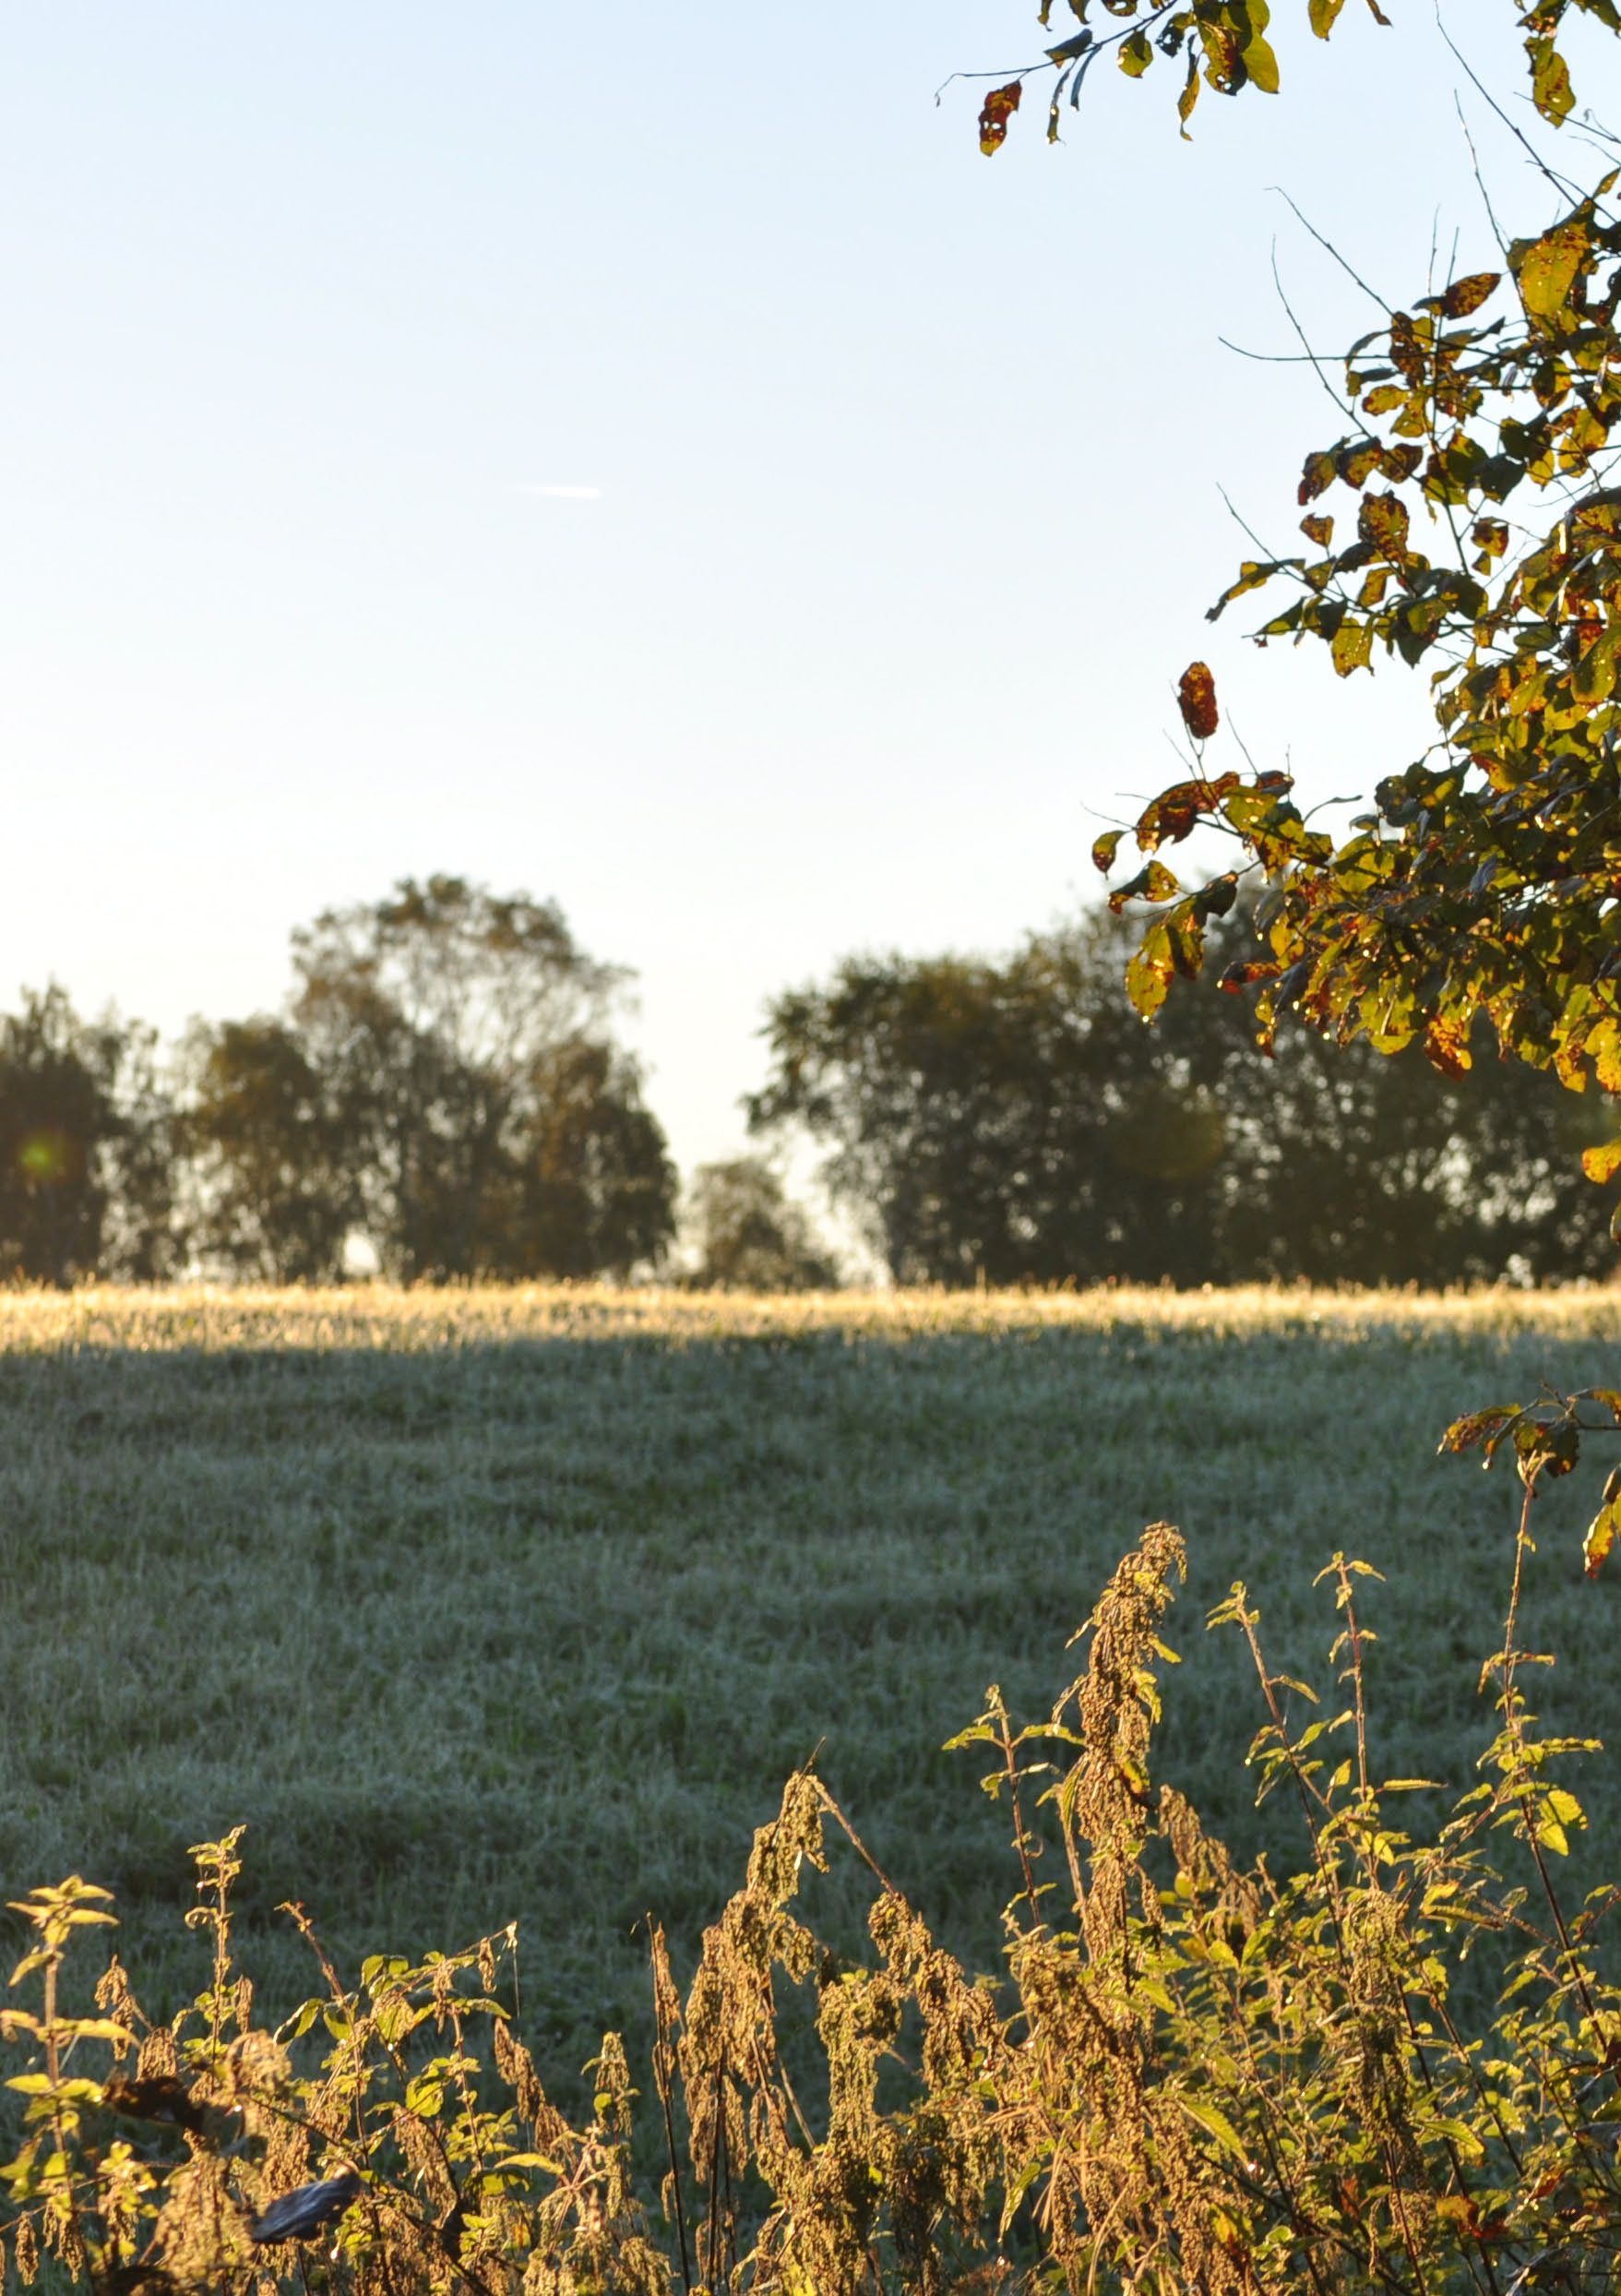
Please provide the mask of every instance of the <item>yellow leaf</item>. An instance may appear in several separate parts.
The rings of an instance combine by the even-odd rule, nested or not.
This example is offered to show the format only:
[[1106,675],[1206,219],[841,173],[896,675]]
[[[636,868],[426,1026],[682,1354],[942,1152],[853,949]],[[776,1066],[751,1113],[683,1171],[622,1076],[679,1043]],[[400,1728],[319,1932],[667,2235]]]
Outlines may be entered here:
[[1575,102],[1567,67],[1552,39],[1532,37],[1526,42],[1527,53],[1532,66],[1533,102],[1540,114],[1555,126],[1560,125]]
[[1583,1543],[1584,1572],[1589,1579],[1596,1577],[1621,1531],[1621,1521],[1616,1504],[1613,1501],[1602,1507],[1588,1529]]
[[1607,1093],[1621,1093],[1621,1032],[1614,1022],[1606,1021],[1600,1023],[1589,1036],[1585,1049],[1593,1061],[1595,1077],[1602,1090]]
[[1571,218],[1531,243],[1517,242],[1512,251],[1522,303],[1530,316],[1550,319],[1566,303],[1583,259],[1591,247],[1590,225],[1583,220]]
[[1348,676],[1358,667],[1371,667],[1373,631],[1370,624],[1348,619],[1341,622],[1331,641],[1330,652],[1334,669],[1341,677]]
[[1242,52],[1242,59],[1250,83],[1262,92],[1277,94],[1280,84],[1279,70],[1274,52],[1268,42],[1258,32],[1252,34]]
[[1189,140],[1186,124],[1198,100],[1198,58],[1197,50],[1190,48],[1186,76],[1184,87],[1177,100],[1177,109],[1183,140]]
[[1126,977],[1128,996],[1135,1009],[1145,1022],[1152,1019],[1165,1001],[1174,970],[1169,934],[1163,922],[1156,919],[1145,934],[1141,946],[1128,962]]
[[1589,1178],[1600,1184],[1606,1182],[1621,1168],[1621,1138],[1583,1150],[1581,1160],[1584,1171]]

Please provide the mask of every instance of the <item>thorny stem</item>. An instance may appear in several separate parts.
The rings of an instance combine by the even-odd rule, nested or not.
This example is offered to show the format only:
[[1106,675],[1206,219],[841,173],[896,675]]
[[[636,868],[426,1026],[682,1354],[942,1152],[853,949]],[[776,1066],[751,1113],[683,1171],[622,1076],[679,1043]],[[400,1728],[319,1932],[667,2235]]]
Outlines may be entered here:
[[[48,2075],[54,2093],[60,2079],[60,2053],[57,2028],[57,1979],[61,1955],[53,1952],[45,1961],[43,1974],[44,2036]],[[53,2094],[51,2122],[58,2155],[66,2159],[68,2149],[59,2095]],[[84,2246],[77,2182],[70,2179],[66,2187],[68,2210],[76,2239]]]
[[873,1873],[889,1896],[904,1902],[903,1895],[888,1878],[834,1797],[820,1778],[812,1773],[812,1779],[822,1806],[840,1828],[856,1852]]
[[[1343,1555],[1335,1555],[1335,1568],[1346,1618],[1346,1636],[1351,1658],[1348,1671],[1353,1696],[1353,1714],[1360,1800],[1365,1805],[1369,1792],[1366,1750],[1366,1725],[1363,1653],[1363,1639],[1356,1614],[1353,1582]],[[1375,1887],[1378,1886],[1377,1872],[1365,1849],[1370,1882]]]
[[1395,2161],[1391,2160],[1389,2166],[1389,2193],[1393,2211],[1399,2221],[1401,2238],[1420,2296],[1424,2296],[1427,2286],[1422,2259],[1409,2218]]
[[706,2260],[707,2275],[712,2284],[721,2269],[721,2251],[719,2218],[721,2155],[724,2141],[725,2092],[724,2087],[725,2058],[723,2042],[717,2058],[713,2094],[709,2194],[707,2215]]
[[[1278,2194],[1281,2195],[1289,2221],[1296,2230],[1312,2230],[1298,2189],[1291,2182],[1278,2154],[1275,2137],[1274,2114],[1265,2081],[1256,2059],[1254,2030],[1244,2002],[1242,1971],[1234,1969],[1231,2000],[1231,2033],[1246,2063],[1253,2096],[1266,2099],[1268,2110],[1260,2117],[1259,2135]],[[1308,2239],[1305,2252],[1306,2266],[1317,2296],[1327,2296],[1326,2284]]]
[[1266,1666],[1257,1632],[1256,1615],[1246,1601],[1238,1606],[1236,1614],[1248,1644],[1277,1740],[1286,1759],[1312,1848],[1314,1870],[1329,1885],[1329,1909],[1341,1965],[1346,1963],[1338,1875],[1331,1863],[1326,1860],[1306,1781],[1301,1770],[1297,1753],[1288,1735],[1286,1720],[1277,1698],[1274,1680]]
[[653,2072],[663,2117],[678,2242],[684,2296],[691,2296],[691,2278],[685,2224],[673,2117],[671,2072],[665,2008],[659,1976],[657,1930],[650,1912],[647,1917],[653,1977],[655,2027]]
[[1042,1931],[1046,1926],[1042,1916],[1019,1798],[1019,1779],[1010,1720],[1003,1702],[998,1698],[995,1710],[1001,1748],[1009,1786],[1010,1807],[1014,1824],[1014,1841],[1019,1859],[1026,1897],[1031,1910],[1033,1934]]
[[725,2213],[723,2222],[723,2234],[731,2260],[731,2278],[734,2279],[736,2271],[736,2217],[732,2187],[732,2166],[725,2123],[725,2099],[722,2095],[721,2117],[718,2132],[718,2137],[721,2151],[721,2162],[724,2189]]
[[[1348,1680],[1352,1689],[1357,1765],[1359,1818],[1367,1811],[1370,1796],[1367,1753],[1364,1637],[1357,1617],[1353,1577],[1342,1555],[1337,1553],[1333,1564],[1346,1621],[1344,1643],[1350,1660],[1341,1680]],[[1423,2046],[1406,1982],[1401,1983],[1401,2007],[1414,2057],[1427,2093],[1438,2108],[1440,2100],[1427,2052]],[[1473,2195],[1456,2142],[1448,2135],[1442,2139],[1456,2190],[1467,2200]],[[1359,1826],[1361,1856],[1371,1891],[1383,1894],[1383,1885],[1364,1830]],[[1496,2296],[1497,2279],[1489,2256],[1483,2254],[1479,2261],[1493,2296]],[[1471,2278],[1480,2284],[1475,2257],[1465,2256]]]
[[475,2102],[467,2076],[467,2057],[460,2012],[453,2005],[448,2014],[455,2048],[453,2076],[468,2132],[470,2152],[475,2167],[482,2176],[485,2166],[480,2135]]
[[302,1903],[287,1902],[277,1909],[288,1913],[316,1957],[336,2005],[350,2021],[349,2043],[353,2067],[353,2093],[352,2101],[358,2157],[363,2164],[368,2158],[369,2147],[364,2123],[362,2040],[358,2017],[358,2000],[352,2008],[350,1998]]

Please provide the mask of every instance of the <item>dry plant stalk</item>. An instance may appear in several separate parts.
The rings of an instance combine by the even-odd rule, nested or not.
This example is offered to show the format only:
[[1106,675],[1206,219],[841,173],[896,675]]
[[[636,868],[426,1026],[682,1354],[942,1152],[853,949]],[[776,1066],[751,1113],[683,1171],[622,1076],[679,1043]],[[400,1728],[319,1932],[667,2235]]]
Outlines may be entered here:
[[[88,2015],[66,2015],[58,1982],[74,1931],[108,1921],[104,1895],[76,1878],[19,1901],[34,1940],[12,1978],[39,2002],[0,2011],[0,2034],[27,2062],[10,2085],[25,2114],[5,2176],[11,2269],[110,2296],[342,2291],[342,2296],[1000,2296],[1017,2290],[1140,2290],[1157,2296],[1338,2296],[1353,2286],[1398,2296],[1519,2296],[1536,2286],[1581,2296],[1610,2285],[1621,2226],[1621,2000],[1593,1959],[1591,1935],[1614,1892],[1567,1913],[1552,1875],[1579,1807],[1547,1773],[1569,1741],[1539,1741],[1520,1690],[1515,1605],[1492,1667],[1500,1719],[1476,1786],[1430,1841],[1414,1841],[1388,1815],[1391,1797],[1421,1781],[1374,1782],[1369,1766],[1360,1565],[1337,1555],[1327,1570],[1341,1624],[1331,1656],[1351,1703],[1292,1732],[1281,1691],[1313,1693],[1268,1669],[1257,1611],[1240,1584],[1211,1617],[1246,1638],[1265,1716],[1251,1752],[1262,1787],[1293,1793],[1305,1855],[1289,1879],[1238,1868],[1183,1795],[1151,1776],[1164,1616],[1186,1565],[1180,1534],[1159,1523],[1121,1562],[1082,1631],[1087,1663],[1041,1723],[1018,1728],[997,1691],[959,1742],[991,1749],[986,1790],[1008,1797],[1017,1874],[994,1975],[967,1970],[879,1870],[814,1767],[792,1776],[680,1999],[662,1931],[649,1919],[661,2173],[643,2186],[632,2141],[636,2087],[618,2035],[602,2039],[590,2119],[577,2129],[552,2104],[509,2012],[515,1932],[417,1964],[375,1955],[346,1986],[301,1907],[290,1907],[322,1972],[324,1989],[275,2030],[261,2026],[231,1945],[239,1830],[196,1850],[209,1985],[165,2027],[149,2021],[114,1958]],[[821,1868],[841,1835],[874,1871],[870,1957],[853,1965],[827,1948],[793,1908],[805,1872]],[[1504,1991],[1486,2031],[1460,2031],[1450,1999],[1459,1961],[1483,1934],[1502,1950]],[[1539,1895],[1502,1883],[1484,1859],[1494,1831],[1523,1846]],[[1532,1472],[1517,1541],[1516,1590],[1528,1561]],[[808,2051],[785,2038],[794,2010],[815,2012]]]

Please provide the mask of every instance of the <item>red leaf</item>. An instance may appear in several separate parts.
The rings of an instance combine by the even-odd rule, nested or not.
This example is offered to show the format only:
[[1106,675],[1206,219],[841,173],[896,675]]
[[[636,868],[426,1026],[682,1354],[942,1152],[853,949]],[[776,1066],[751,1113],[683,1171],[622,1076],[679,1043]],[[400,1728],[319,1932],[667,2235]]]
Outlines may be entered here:
[[[1211,812],[1240,784],[1237,773],[1230,772],[1212,782],[1201,779],[1180,783],[1162,792],[1146,808],[1134,828],[1139,851],[1153,853],[1162,843],[1181,842],[1189,835],[1201,817]],[[1186,721],[1188,709],[1185,677],[1182,708]],[[1212,689],[1210,713],[1213,729],[1215,713]]]
[[1429,1023],[1425,1033],[1424,1048],[1433,1066],[1448,1077],[1460,1078],[1472,1066],[1468,1026],[1455,1017],[1437,1014]]
[[1500,282],[1501,274],[1489,272],[1470,275],[1454,282],[1441,300],[1443,314],[1449,318],[1467,317],[1486,301]]
[[1307,456],[1297,491],[1297,504],[1303,508],[1320,496],[1334,480],[1337,474],[1335,453],[1330,450],[1320,450]]
[[1231,963],[1220,976],[1219,987],[1231,994],[1237,994],[1254,984],[1277,979],[1282,968],[1275,962],[1239,963]]
[[981,151],[987,156],[993,156],[1005,140],[1010,117],[1019,105],[1022,94],[1022,83],[1016,80],[988,93],[982,109],[979,120]]
[[1178,698],[1185,726],[1193,740],[1203,743],[1215,733],[1219,721],[1213,676],[1207,664],[1196,661],[1184,674],[1178,686]]

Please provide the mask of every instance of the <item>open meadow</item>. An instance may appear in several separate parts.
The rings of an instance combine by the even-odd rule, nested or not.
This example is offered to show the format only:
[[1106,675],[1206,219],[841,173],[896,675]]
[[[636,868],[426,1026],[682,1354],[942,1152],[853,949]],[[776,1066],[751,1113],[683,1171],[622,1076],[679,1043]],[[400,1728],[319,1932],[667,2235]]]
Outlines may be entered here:
[[[77,1871],[118,1894],[118,1949],[152,2011],[203,1983],[207,1947],[180,1926],[193,1889],[187,1846],[246,1822],[240,1943],[271,2016],[315,1986],[278,1901],[298,1896],[345,1967],[371,1950],[446,1948],[517,1919],[525,2027],[546,2079],[566,2099],[604,2026],[646,2029],[645,1910],[665,1920],[681,1978],[790,1771],[810,1752],[887,1871],[973,1964],[995,1965],[1000,1907],[1018,1884],[1004,1811],[976,1790],[982,1758],[940,1750],[997,1681],[1024,1716],[1045,1710],[1077,1662],[1065,1642],[1144,1523],[1169,1518],[1187,1535],[1191,1577],[1168,1632],[1184,1662],[1169,1680],[1159,1764],[1238,1846],[1297,1854],[1292,1809],[1255,1803],[1244,1759],[1258,1709],[1239,1638],[1201,1623],[1236,1577],[1249,1582],[1273,1663],[1330,1690],[1331,1593],[1311,1582],[1336,1548],[1376,1563],[1389,1582],[1368,1593],[1375,1762],[1383,1774],[1468,1784],[1490,1720],[1475,1678],[1500,1623],[1519,1491],[1510,1471],[1435,1454],[1443,1424],[1476,1404],[1615,1377],[1621,1297],[1607,1292],[1444,1299],[1304,1293],[831,1296],[795,1300],[582,1288],[391,1292],[91,1292],[0,1298],[0,1467],[6,1653],[0,1694],[0,1895]],[[1579,1542],[1608,1460],[1596,1457],[1541,1497],[1524,1643],[1559,1658],[1531,1688],[1544,1720],[1621,1742],[1616,1576],[1583,1582]],[[1610,1752],[1572,1766],[1593,1822],[1583,1872],[1621,1840],[1621,1775]],[[812,1918],[852,1941],[867,1890],[852,1858],[809,1895]]]

